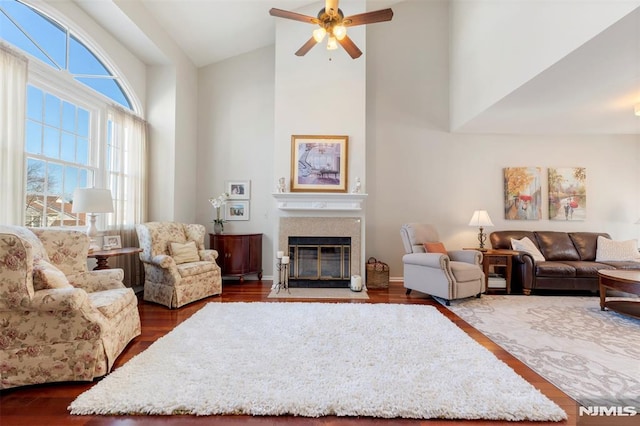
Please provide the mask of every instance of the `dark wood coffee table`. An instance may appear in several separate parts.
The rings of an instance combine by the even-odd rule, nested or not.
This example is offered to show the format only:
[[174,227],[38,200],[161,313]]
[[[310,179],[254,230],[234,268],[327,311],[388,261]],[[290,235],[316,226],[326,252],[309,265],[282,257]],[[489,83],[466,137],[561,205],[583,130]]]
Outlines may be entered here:
[[618,300],[610,301],[606,301],[606,292],[607,288],[633,294],[640,295],[640,271],[620,270],[598,270],[599,280],[600,306],[604,312],[605,308],[624,314],[640,318],[640,299],[637,301],[624,301]]

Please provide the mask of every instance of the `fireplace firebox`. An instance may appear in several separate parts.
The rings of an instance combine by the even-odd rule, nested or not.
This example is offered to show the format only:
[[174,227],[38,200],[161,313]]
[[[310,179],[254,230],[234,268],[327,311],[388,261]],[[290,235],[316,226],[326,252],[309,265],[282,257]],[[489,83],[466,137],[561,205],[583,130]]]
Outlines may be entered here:
[[288,250],[290,259],[289,282],[289,287],[349,287],[351,271],[351,237],[290,236],[288,240]]

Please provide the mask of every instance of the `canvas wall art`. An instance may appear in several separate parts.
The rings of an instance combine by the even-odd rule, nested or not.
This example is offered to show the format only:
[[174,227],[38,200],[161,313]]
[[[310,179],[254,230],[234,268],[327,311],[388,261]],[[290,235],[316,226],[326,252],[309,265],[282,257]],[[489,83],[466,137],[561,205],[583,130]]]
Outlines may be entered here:
[[504,169],[504,203],[505,219],[510,220],[539,220],[541,216],[541,167],[511,167]]
[[290,188],[291,192],[347,192],[347,174],[348,136],[292,135],[291,184]]
[[586,219],[586,207],[587,203],[586,190],[586,169],[583,167],[574,167],[570,168],[548,168],[548,175],[549,220],[577,221],[581,221]]

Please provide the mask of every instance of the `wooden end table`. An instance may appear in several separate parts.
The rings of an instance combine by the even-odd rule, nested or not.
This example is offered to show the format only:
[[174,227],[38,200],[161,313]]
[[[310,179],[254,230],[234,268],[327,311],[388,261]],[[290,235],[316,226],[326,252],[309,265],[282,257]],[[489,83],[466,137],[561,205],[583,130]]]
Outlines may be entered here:
[[108,250],[101,250],[95,251],[88,253],[87,258],[97,258],[97,266],[93,269],[96,270],[109,269],[108,260],[111,257],[138,253],[144,251],[140,248],[136,247],[127,247],[123,248],[116,248]]
[[513,255],[517,254],[517,252],[511,250],[491,249],[490,250],[482,251],[483,257],[483,271],[485,275],[485,294],[488,290],[489,272],[491,266],[500,266],[505,267],[505,271],[506,293],[510,295],[511,291],[512,261]]
[[599,282],[600,306],[602,311],[609,309],[624,314],[640,318],[640,301],[624,301],[620,300],[610,301],[606,301],[606,292],[607,288],[633,294],[640,295],[640,271],[624,270],[598,270]]

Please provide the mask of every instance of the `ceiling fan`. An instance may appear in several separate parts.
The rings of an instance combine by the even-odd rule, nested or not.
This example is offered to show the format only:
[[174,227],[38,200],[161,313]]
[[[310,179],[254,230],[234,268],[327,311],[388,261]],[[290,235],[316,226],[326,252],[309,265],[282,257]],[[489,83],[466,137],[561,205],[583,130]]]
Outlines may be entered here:
[[327,50],[336,50],[339,43],[351,57],[355,59],[361,56],[362,52],[347,35],[347,27],[351,27],[361,25],[386,21],[390,21],[393,16],[393,12],[390,8],[344,17],[342,10],[338,8],[338,0],[326,0],[326,4],[324,8],[320,10],[316,18],[306,15],[275,8],[271,8],[269,12],[272,16],[300,21],[318,25],[320,27],[313,31],[313,36],[294,54],[298,56],[303,56],[328,35]]

